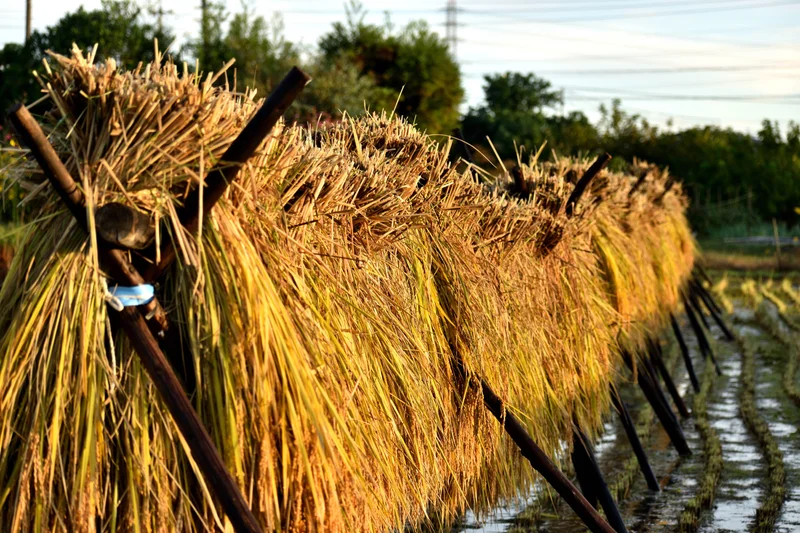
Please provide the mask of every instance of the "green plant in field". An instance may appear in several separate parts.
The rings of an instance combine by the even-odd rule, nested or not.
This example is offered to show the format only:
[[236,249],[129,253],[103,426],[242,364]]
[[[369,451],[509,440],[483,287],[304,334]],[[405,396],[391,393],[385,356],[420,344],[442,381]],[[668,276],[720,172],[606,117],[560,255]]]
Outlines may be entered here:
[[782,453],[779,448],[777,441],[772,434],[767,423],[759,413],[756,407],[755,394],[756,376],[755,371],[755,353],[752,339],[737,336],[737,341],[742,351],[742,371],[740,377],[740,410],[745,424],[750,432],[756,437],[767,465],[766,488],[760,505],[756,512],[755,522],[752,529],[756,533],[767,533],[773,531],[775,522],[782,508],[786,495],[786,476]]
[[714,500],[723,465],[722,449],[719,437],[716,431],[709,422],[707,407],[709,396],[717,378],[714,365],[707,363],[704,370],[700,392],[694,398],[692,413],[703,444],[703,468],[697,490],[694,495],[686,504],[679,517],[678,524],[678,530],[682,533],[691,533],[697,531],[700,524],[700,516],[703,510],[709,508]]

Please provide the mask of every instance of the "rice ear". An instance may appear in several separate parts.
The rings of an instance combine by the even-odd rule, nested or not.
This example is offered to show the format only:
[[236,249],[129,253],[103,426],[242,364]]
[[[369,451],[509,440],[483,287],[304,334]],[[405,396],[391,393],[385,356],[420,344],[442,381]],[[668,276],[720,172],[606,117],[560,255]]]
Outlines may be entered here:
[[[667,324],[692,269],[696,247],[685,217],[687,201],[679,183],[669,186],[666,172],[639,162],[625,172],[600,171],[568,218],[561,208],[592,161],[567,159],[518,165],[525,194],[516,194],[506,172],[488,187],[450,165],[446,149],[396,115],[372,114],[308,128],[279,122],[197,232],[183,232],[176,213],[207,168],[215,164],[256,109],[256,102],[179,70],[168,59],[133,71],[121,71],[111,60],[96,66],[75,51],[71,57],[51,55],[52,67],[39,75],[54,107],[42,124],[71,172],[90,188],[96,205],[120,202],[152,215],[159,236],[169,235],[178,248],[177,260],[160,282],[159,297],[180,334],[170,356],[207,428],[259,520],[268,530],[297,531],[377,531],[448,522],[468,508],[481,513],[534,487],[536,477],[485,409],[479,393],[454,378],[452,354],[456,346],[468,372],[480,373],[546,452],[558,460],[576,420],[589,436],[597,433],[610,406],[609,383],[619,376],[621,350],[635,351]],[[196,474],[171,420],[125,340],[110,327],[93,243],[69,223],[52,191],[44,186],[35,201],[36,217],[22,238],[0,297],[0,523],[12,523],[20,503],[38,510],[38,525],[113,523],[122,529],[194,531],[227,526]],[[11,172],[33,188],[40,184],[22,161]]]

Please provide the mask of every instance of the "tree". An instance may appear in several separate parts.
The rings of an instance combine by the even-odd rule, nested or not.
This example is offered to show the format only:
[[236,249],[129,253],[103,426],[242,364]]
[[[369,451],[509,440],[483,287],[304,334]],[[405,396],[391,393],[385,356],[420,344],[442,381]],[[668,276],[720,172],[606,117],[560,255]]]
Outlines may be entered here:
[[42,59],[46,57],[48,50],[67,55],[74,44],[85,50],[89,49],[95,44],[99,45],[97,60],[112,57],[122,66],[130,68],[142,61],[151,61],[154,57],[154,39],[158,39],[161,46],[166,46],[175,39],[169,31],[161,29],[146,19],[144,11],[128,0],[103,0],[101,9],[88,11],[81,7],[77,11],[67,14],[56,23],[43,32],[35,31],[25,45],[6,44],[0,54],[0,105],[4,110],[15,101],[34,99],[39,90],[31,71],[40,67]]
[[583,113],[575,112],[562,116],[545,114],[545,110],[553,110],[564,102],[562,91],[554,90],[550,82],[533,74],[508,73],[484,76],[484,104],[470,109],[463,119],[462,130],[466,140],[471,144],[486,147],[486,136],[490,139],[502,159],[512,161],[516,159],[515,150],[525,149],[530,153],[535,152],[546,141],[550,149],[560,154],[571,154],[593,151],[597,145],[597,132]]
[[526,75],[516,72],[508,72],[500,75],[489,75],[484,77],[486,82],[484,89],[486,107],[490,110],[505,110],[510,112],[534,115],[543,113],[545,108],[551,109],[563,104],[563,92],[554,90],[550,82],[531,73]]
[[319,40],[320,60],[325,66],[352,62],[362,76],[368,76],[374,84],[375,89],[363,97],[373,109],[392,109],[396,107],[396,112],[416,122],[419,127],[433,133],[448,132],[457,125],[459,116],[458,107],[463,97],[459,68],[449,51],[446,42],[435,33],[423,22],[412,22],[399,33],[394,33],[391,24],[379,26],[364,23],[364,13],[360,4],[354,2],[349,5],[347,23],[334,23],[333,30]]

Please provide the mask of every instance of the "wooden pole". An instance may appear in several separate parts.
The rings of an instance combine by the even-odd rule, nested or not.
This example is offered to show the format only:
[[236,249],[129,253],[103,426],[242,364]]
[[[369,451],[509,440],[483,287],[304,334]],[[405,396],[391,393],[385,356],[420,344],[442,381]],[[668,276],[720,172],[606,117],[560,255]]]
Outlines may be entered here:
[[649,462],[647,455],[640,440],[634,423],[630,415],[615,386],[610,384],[612,404],[620,417],[620,420],[639,464],[642,473],[650,490],[656,492],[660,492],[661,488]]
[[[147,325],[138,308],[126,307],[119,314],[120,322],[145,368],[191,450],[193,458],[198,465],[211,490],[215,494],[236,531],[240,533],[258,533],[262,531],[241,492],[226,467],[222,459]],[[85,204],[83,195],[45,136],[40,127],[23,105],[16,105],[9,111],[9,118],[22,143],[27,146],[38,162],[54,188],[82,228],[86,231]],[[121,276],[114,279],[136,285],[144,283],[141,276],[130,264],[121,250],[101,248],[99,252],[102,261],[111,267],[111,271]]]
[[685,342],[676,319],[672,313],[670,313],[670,319],[673,332],[678,342],[685,365],[695,392],[700,392],[700,387],[699,382],[693,367],[693,365],[688,348]]
[[690,282],[689,288],[697,295],[699,301],[703,303],[711,316],[723,332],[727,340],[734,342],[735,338],[732,333],[723,320],[710,295],[698,281],[693,279]]
[[590,464],[589,456],[578,436],[577,429],[573,433],[573,446],[572,453],[570,454],[573,467],[580,488],[582,493],[588,502],[597,510],[599,502],[594,480],[590,473],[592,468]]
[[214,493],[237,533],[261,533],[262,531],[240,489],[229,472],[224,462],[154,337],[148,328],[139,310],[134,307],[126,307],[119,314],[120,323],[159,393],[161,399],[167,407],[176,425],[190,448],[192,457],[198,466],[210,490]]
[[686,418],[690,417],[690,413],[667,369],[664,363],[660,345],[657,339],[650,338],[648,342],[650,345],[649,356],[651,361],[660,374],[671,397],[678,411],[682,417]]
[[455,128],[452,132],[452,137],[459,143],[457,143],[460,147],[460,158],[468,164],[471,176],[476,182],[480,181],[479,176],[474,166],[474,160],[465,140],[461,128]]
[[646,352],[640,359],[641,375],[645,375],[654,385],[654,390],[661,404],[666,408],[667,412],[677,426],[680,428],[680,422],[678,417],[675,413],[665,394],[660,385],[657,373],[653,365],[649,352]]
[[[77,184],[61,161],[39,125],[24,105],[16,104],[9,109],[8,117],[21,143],[29,148],[31,152],[81,229],[88,232],[83,194]],[[137,286],[146,282],[129,261],[126,253],[118,249],[105,249],[105,256],[109,259],[103,263],[113,279],[130,286]],[[155,298],[148,307],[148,313],[152,315],[153,321],[162,332],[168,327],[165,313]]]
[[610,154],[605,153],[600,156],[596,160],[583,175],[576,184],[565,205],[565,212],[567,216],[572,216],[574,211],[575,206],[589,184],[603,168],[605,168],[612,158]]
[[712,362],[718,375],[722,375],[721,370],[716,360],[710,345],[700,324],[695,316],[693,311],[685,295],[682,295],[682,299],[685,311],[693,331],[697,339],[700,350],[705,359],[711,359]]
[[479,378],[485,405],[501,424],[507,433],[517,445],[521,453],[530,463],[533,468],[540,473],[574,511],[587,527],[594,533],[614,533],[614,529],[602,518],[596,510],[538,446],[513,413],[507,411],[502,401],[483,378]]
[[705,315],[697,300],[696,295],[689,286],[687,297],[690,304],[695,313],[699,317],[700,321],[707,331],[711,332],[711,329],[707,320],[706,321]]
[[665,186],[664,190],[653,202],[657,204],[662,202],[664,198],[675,184],[675,181],[672,176],[670,176]]
[[[595,458],[591,443],[588,438],[579,427],[575,426],[573,430],[573,463],[576,469],[576,474],[579,466],[583,469],[583,481],[579,476],[579,482],[584,493],[588,490],[590,494],[598,500],[604,511],[609,523],[617,533],[627,533],[627,529],[617,506],[599,467]],[[576,455],[578,460],[577,465],[575,461]]]
[[[199,208],[201,194],[202,198],[203,213],[207,214],[226,191],[228,186],[236,177],[242,166],[249,160],[283,114],[311,80],[307,74],[297,67],[293,67],[267,99],[255,115],[240,133],[205,178],[204,185],[191,191],[178,211],[178,218],[185,229],[191,233],[197,230],[200,215]],[[142,274],[145,280],[152,281],[159,279],[175,258],[175,248],[171,239],[162,246],[159,263],[151,263],[144,269]],[[155,258],[155,252],[148,255]]]
[[629,199],[634,195],[636,191],[640,188],[645,181],[648,176],[648,173],[645,173],[639,177],[635,183],[631,188],[628,194]]
[[715,311],[721,315],[723,314],[722,308],[719,306],[714,298],[703,285],[701,278],[705,279],[709,285],[713,285],[709,277],[700,265],[695,265],[691,280],[689,281],[694,281],[697,288],[708,297],[708,303],[713,307]]
[[25,43],[27,44],[30,38],[32,30],[32,0],[26,0],[26,14],[25,37]]
[[[647,371],[637,372],[637,380],[641,389],[668,435],[672,444],[681,456],[690,456],[692,454],[679,423],[676,417],[667,403],[657,383],[653,381]],[[631,354],[627,352],[623,352],[623,358],[631,371],[633,371],[633,366]]]

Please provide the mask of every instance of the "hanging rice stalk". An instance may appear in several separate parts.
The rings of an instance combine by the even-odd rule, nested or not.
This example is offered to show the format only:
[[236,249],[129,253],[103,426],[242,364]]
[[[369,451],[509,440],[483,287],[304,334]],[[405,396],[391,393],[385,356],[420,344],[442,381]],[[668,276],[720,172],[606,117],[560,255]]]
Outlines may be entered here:
[[[170,359],[229,469],[267,531],[384,531],[433,522],[448,522],[468,507],[480,513],[531,488],[536,476],[483,406],[480,387],[467,386],[453,364],[456,352],[467,374],[484,378],[548,454],[560,458],[562,442],[570,442],[573,419],[590,435],[610,408],[609,387],[623,366],[619,350],[643,348],[649,335],[667,324],[693,266],[694,245],[684,216],[686,197],[664,172],[639,162],[627,174],[602,170],[568,211],[567,200],[591,160],[522,165],[516,177],[502,176],[488,188],[448,163],[449,145],[440,146],[401,119],[383,113],[314,128],[278,125],[197,231],[185,232],[175,213],[258,108],[250,94],[237,94],[160,60],[127,73],[74,51],[71,57],[56,56],[39,76],[52,104],[41,123],[85,196],[91,237],[84,236],[30,161],[16,165],[11,177],[27,186],[36,221],[27,226],[0,292],[0,519],[15,531],[197,531],[229,527],[166,410],[105,305],[105,272],[98,259],[93,210],[115,202],[151,218],[156,246],[170,238],[178,259],[160,282],[159,298],[180,341]],[[134,263],[158,260],[131,251]]]

